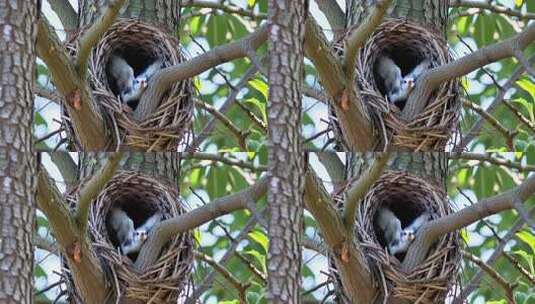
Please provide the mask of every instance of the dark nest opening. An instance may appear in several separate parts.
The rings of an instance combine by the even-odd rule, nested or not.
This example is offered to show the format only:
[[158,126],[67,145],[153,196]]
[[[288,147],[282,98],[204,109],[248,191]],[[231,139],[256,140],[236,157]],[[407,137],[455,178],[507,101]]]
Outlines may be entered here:
[[[137,107],[138,101],[133,101],[128,105],[121,102],[118,90],[108,70],[108,65],[112,55],[120,55],[134,70],[135,77],[139,75],[146,67],[157,60],[161,60],[163,68],[175,65],[186,61],[185,53],[181,47],[177,38],[169,35],[157,28],[136,20],[126,19],[119,19],[105,34],[93,50],[89,59],[89,77],[93,95],[101,109],[104,113],[108,124],[112,128],[109,132],[113,137],[116,147],[126,146],[132,149],[148,151],[162,151],[177,150],[179,145],[184,143],[186,134],[190,131],[193,111],[193,87],[191,79],[176,82],[164,95],[155,111],[142,121],[136,121],[133,117],[133,111]],[[68,115],[64,114],[64,122],[72,139],[74,134]],[[77,53],[78,45],[72,43],[67,45],[73,56]],[[79,144],[74,140],[75,145],[80,148]]]
[[[385,146],[391,144],[414,151],[424,151],[443,150],[457,126],[460,113],[460,96],[459,81],[455,79],[441,84],[433,93],[421,113],[408,121],[401,119],[401,112],[405,106],[406,100],[401,100],[394,104],[388,102],[386,89],[376,70],[379,56],[385,55],[391,58],[402,71],[402,76],[407,75],[420,63],[426,59],[430,61],[430,67],[434,68],[451,62],[453,59],[448,49],[447,43],[440,33],[406,20],[389,19],[378,27],[361,50],[357,59],[355,85],[368,110],[373,118],[376,133],[382,137],[381,146]],[[343,51],[342,46],[339,42],[334,45],[334,49],[340,56]],[[338,125],[335,115],[331,120],[331,124]]]
[[[134,263],[138,253],[126,256],[121,254],[118,248],[118,242],[108,224],[109,213],[113,207],[118,207],[127,213],[137,227],[152,215],[158,212],[162,214],[162,220],[171,218],[187,213],[186,205],[177,192],[176,187],[147,176],[134,172],[123,171],[119,173],[107,184],[105,188],[91,205],[89,217],[89,233],[93,249],[100,260],[109,282],[112,282],[115,294],[120,299],[124,298],[137,299],[144,303],[176,303],[178,298],[186,295],[192,272],[194,241],[191,232],[178,234],[163,248],[157,261],[141,274],[135,269]],[[67,279],[68,289],[71,299],[79,299],[68,270],[64,268],[63,274]],[[76,202],[77,193],[72,196],[71,201]]]
[[385,241],[374,221],[378,210],[382,207],[387,207],[395,213],[402,223],[403,228],[409,225],[413,220],[424,212],[428,212],[432,219],[440,218],[453,212],[448,200],[446,193],[439,188],[420,178],[404,172],[389,171],[385,173],[371,188],[359,206],[355,229],[358,239],[374,275],[377,285],[388,289],[383,291],[385,295],[421,303],[438,303],[444,300],[450,288],[455,283],[460,262],[460,239],[458,233],[450,233],[440,238],[432,247],[425,260],[410,273],[402,272],[400,264],[403,260],[405,253],[393,257],[387,252]]

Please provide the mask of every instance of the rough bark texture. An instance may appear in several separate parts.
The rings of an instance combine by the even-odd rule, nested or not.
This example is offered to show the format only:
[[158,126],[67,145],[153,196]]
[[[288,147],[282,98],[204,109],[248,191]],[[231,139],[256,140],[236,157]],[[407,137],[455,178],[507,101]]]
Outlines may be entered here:
[[[433,27],[440,31],[445,33],[447,24],[449,0],[398,0],[393,2],[392,7],[387,11],[388,17],[403,18]],[[374,4],[378,0],[346,0],[346,28],[359,24],[366,18]]]
[[[129,0],[120,11],[120,17],[136,19],[164,29],[171,33],[176,32],[178,28],[180,15],[180,0],[156,0],[152,1],[142,0]],[[86,1],[80,1],[80,26],[83,27],[91,25],[107,6],[110,0]]]
[[[157,153],[141,153],[131,152],[129,153],[124,153],[123,157],[119,165],[119,170],[129,170],[142,172],[148,175],[155,176],[159,176],[170,181],[177,181],[179,173],[180,154],[175,152]],[[79,178],[83,179],[92,175],[105,163],[109,156],[109,153],[79,153],[80,163]]]
[[34,1],[18,0],[7,1],[0,0],[0,31],[2,35],[0,42],[0,181],[0,193],[0,303],[31,303],[33,296],[33,230],[35,219],[35,166],[32,146],[33,104],[32,86],[34,78],[37,6]]
[[271,215],[269,224],[268,283],[267,300],[272,303],[300,303],[301,269],[301,233],[303,212],[304,158],[300,136],[301,116],[301,87],[303,71],[304,35],[304,21],[307,9],[304,0],[270,0],[269,5],[269,42],[268,49],[270,61],[269,74],[270,87],[269,91],[268,116],[269,140],[268,138],[270,184],[268,194],[268,204]]

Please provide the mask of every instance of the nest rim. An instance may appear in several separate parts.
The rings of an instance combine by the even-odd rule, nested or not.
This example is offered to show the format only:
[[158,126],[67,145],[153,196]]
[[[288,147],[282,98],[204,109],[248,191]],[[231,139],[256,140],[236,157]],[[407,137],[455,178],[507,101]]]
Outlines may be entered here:
[[[171,87],[164,95],[157,108],[142,121],[138,121],[133,118],[133,110],[127,105],[122,103],[118,95],[114,91],[107,76],[107,65],[110,57],[114,54],[122,54],[128,62],[128,57],[137,56],[137,61],[129,61],[136,73],[159,58],[163,63],[163,68],[179,64],[187,60],[186,51],[181,47],[177,38],[169,34],[164,30],[135,19],[119,18],[104,34],[89,56],[89,81],[92,92],[109,128],[108,135],[112,136],[115,148],[119,149],[123,146],[146,151],[176,151],[178,147],[186,144],[188,135],[191,131],[194,106],[193,96],[195,92],[191,78],[176,82]],[[80,145],[76,140],[75,134],[69,118],[64,109],[63,120],[67,127],[68,132],[75,145],[80,149]],[[73,38],[66,46],[74,58],[79,46],[78,39]],[[151,61],[139,64],[143,58]],[[80,37],[83,32],[79,32],[76,37]]]
[[[450,233],[443,236],[433,244],[425,260],[408,273],[402,271],[400,261],[395,257],[391,256],[380,242],[374,222],[376,211],[386,203],[391,206],[393,200],[400,202],[398,207],[407,208],[406,199],[411,200],[414,205],[413,210],[419,209],[420,213],[416,214],[413,218],[424,212],[429,212],[433,220],[453,212],[446,194],[443,190],[419,177],[400,171],[386,171],[376,183],[372,186],[359,206],[355,228],[358,236],[358,241],[362,247],[369,265],[373,265],[373,272],[377,281],[383,286],[385,296],[405,299],[411,301],[422,301],[422,303],[436,303],[437,299],[445,299],[451,287],[456,281],[461,259],[460,238],[458,233]],[[396,187],[402,187],[396,193],[391,190]],[[420,193],[417,201],[414,200],[414,194]],[[400,218],[404,226],[407,219]],[[431,198],[425,198],[425,196],[431,194]],[[405,194],[405,204],[402,199]]]
[[[154,303],[167,303],[175,301],[189,292],[188,288],[191,282],[194,259],[194,239],[191,231],[176,234],[171,241],[164,246],[156,262],[141,273],[134,266],[135,260],[121,254],[110,236],[107,223],[109,211],[118,204],[122,206],[131,204],[130,208],[136,209],[141,205],[147,211],[163,213],[163,220],[185,214],[189,208],[185,202],[180,196],[175,186],[158,180],[153,177],[132,171],[118,171],[92,203],[89,212],[88,232],[93,249],[103,268],[105,273],[112,285],[118,299],[124,297]],[[80,299],[73,285],[69,292],[72,299]],[[71,203],[76,202],[78,193],[69,194]],[[119,193],[128,186],[132,187],[129,193]],[[139,220],[129,214],[138,227]],[[63,269],[64,275],[69,278],[69,272]]]

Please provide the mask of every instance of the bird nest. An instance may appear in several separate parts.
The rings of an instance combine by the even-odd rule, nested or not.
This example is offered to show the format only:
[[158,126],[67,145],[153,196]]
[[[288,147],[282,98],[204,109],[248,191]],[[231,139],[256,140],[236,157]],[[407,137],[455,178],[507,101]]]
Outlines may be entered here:
[[394,256],[389,255],[385,241],[379,228],[374,225],[374,219],[379,208],[388,207],[400,220],[403,227],[407,226],[417,217],[424,212],[430,213],[432,219],[443,217],[453,212],[448,200],[446,193],[439,188],[420,178],[404,172],[396,172],[392,171],[386,173],[373,185],[360,205],[358,210],[355,231],[361,246],[370,265],[374,265],[377,283],[382,287],[386,298],[393,297],[419,303],[438,303],[443,301],[457,277],[457,273],[460,262],[460,241],[458,233],[449,233],[442,237],[433,244],[425,260],[416,267],[409,273],[402,271],[401,266],[405,253]]
[[[137,253],[126,256],[121,254],[114,233],[108,229],[107,219],[112,207],[119,207],[127,213],[137,227],[153,214],[159,212],[163,215],[162,220],[169,219],[186,213],[187,206],[173,186],[136,172],[123,171],[117,174],[106,186],[90,207],[88,230],[93,249],[100,261],[109,282],[111,282],[118,301],[123,298],[135,299],[145,303],[176,303],[178,298],[185,296],[190,283],[193,260],[194,239],[190,232],[176,234],[171,241],[164,246],[157,261],[141,273],[137,271],[134,265]],[[71,278],[68,268],[63,270],[70,296],[71,302],[82,303]],[[77,202],[77,192],[68,196],[72,206]]]
[[[134,109],[121,102],[119,95],[111,77],[107,72],[107,67],[113,53],[123,57],[133,69],[136,76],[152,63],[160,59],[165,67],[176,65],[186,61],[185,54],[176,37],[170,36],[160,29],[133,19],[120,19],[105,33],[100,41],[94,48],[89,59],[89,78],[93,96],[104,113],[112,136],[117,149],[123,145],[135,150],[152,151],[162,151],[177,150],[178,146],[185,141],[185,134],[190,130],[193,111],[193,87],[191,79],[175,82],[165,94],[155,110],[141,121],[135,120],[133,116]],[[79,38],[83,32],[66,45],[73,57],[77,54]],[[75,139],[69,116],[64,112],[63,118],[71,138]],[[74,141],[77,148],[81,148],[78,142]]]
[[[391,144],[409,149],[413,151],[424,151],[443,150],[458,124],[460,110],[459,91],[459,83],[457,79],[442,83],[433,93],[423,109],[419,114],[407,121],[401,118],[401,112],[405,105],[406,100],[393,104],[388,101],[386,91],[375,70],[379,55],[384,54],[390,57],[400,67],[403,77],[425,59],[430,60],[432,68],[447,64],[453,60],[449,52],[447,43],[441,34],[430,29],[406,20],[389,19],[378,27],[361,50],[357,59],[356,68],[355,84],[360,96],[371,113],[377,129],[375,134],[382,134],[382,142],[384,146]],[[337,42],[334,46],[335,51],[340,54],[341,43]],[[338,124],[335,119],[332,124]]]

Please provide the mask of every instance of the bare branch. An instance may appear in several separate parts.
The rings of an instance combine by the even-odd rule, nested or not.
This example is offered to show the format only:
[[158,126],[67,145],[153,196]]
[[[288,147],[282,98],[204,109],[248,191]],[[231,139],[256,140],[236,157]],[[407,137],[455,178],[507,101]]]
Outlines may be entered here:
[[[507,81],[502,87],[498,87],[499,91],[495,99],[489,107],[487,107],[485,111],[490,114],[492,114],[504,100],[506,94],[513,86],[518,79],[522,75],[525,70],[524,65],[519,65],[513,72]],[[480,118],[465,135],[461,140],[459,144],[453,149],[456,152],[461,152],[466,146],[469,143],[477,136],[483,125],[484,119]],[[527,60],[531,63],[535,62],[535,54]]]
[[371,165],[364,174],[360,176],[358,180],[354,183],[348,191],[344,204],[344,223],[347,231],[352,234],[353,229],[356,218],[356,211],[362,199],[369,190],[369,189],[377,180],[381,175],[387,163],[391,153],[386,153],[379,153]]
[[344,165],[336,153],[331,151],[320,152],[315,154],[319,157],[318,158],[327,171],[328,175],[330,176],[331,180],[336,188],[340,186],[344,183],[345,179],[345,169]]
[[137,269],[143,270],[155,262],[163,246],[174,236],[178,233],[181,233],[199,226],[213,219],[237,210],[246,208],[249,199],[256,201],[266,193],[268,182],[268,177],[262,177],[257,183],[248,188],[236,193],[214,200],[213,202],[198,208],[183,215],[163,221],[154,227],[148,239],[143,246],[137,259],[135,265]]
[[248,131],[243,131],[236,126],[234,124],[231,120],[212,106],[211,105],[197,99],[195,99],[195,104],[200,107],[204,109],[210,113],[221,122],[222,122],[225,127],[235,136],[241,149],[247,151],[246,139],[249,133]]
[[256,49],[260,47],[267,39],[268,31],[267,25],[263,25],[255,32],[235,42],[217,47],[208,52],[180,64],[162,69],[155,75],[151,79],[148,87],[143,94],[140,100],[139,104],[134,113],[134,117],[140,121],[153,112],[163,95],[170,86],[178,81],[190,78],[218,65],[232,60],[248,56],[251,48]]
[[424,260],[427,254],[429,249],[435,240],[445,234],[455,231],[487,216],[506,210],[514,208],[513,200],[518,199],[523,202],[535,193],[535,174],[525,180],[521,185],[513,189],[498,195],[485,199],[474,205],[465,208],[459,211],[441,218],[428,222],[421,227],[418,232],[415,240],[410,246],[406,256],[403,261],[402,267],[405,271],[409,271]]
[[77,62],[76,64],[78,73],[83,80],[87,74],[88,59],[92,49],[99,41],[104,34],[114,22],[121,8],[126,0],[116,0],[109,2],[108,6],[101,15],[83,35],[80,39],[80,46],[78,50]]
[[426,103],[434,89],[444,82],[467,74],[481,67],[493,62],[509,57],[514,56],[516,51],[525,49],[531,42],[535,40],[535,24],[530,24],[524,31],[513,37],[503,41],[480,49],[466,56],[445,65],[430,70],[426,72],[420,77],[403,110],[402,117],[407,120],[419,114],[424,108]]
[[267,18],[267,15],[264,13],[260,13],[256,14],[251,10],[247,10],[236,6],[232,4],[228,3],[223,4],[210,1],[196,0],[181,0],[181,7],[195,7],[208,8],[220,10],[230,14],[234,14],[243,16],[251,18],[255,20],[262,20]]
[[479,153],[470,153],[464,152],[466,153],[450,153],[449,156],[450,159],[455,159],[476,160],[482,162],[487,162],[495,165],[508,167],[516,169],[523,172],[528,172],[535,171],[535,166],[531,165],[524,165],[509,160],[494,158],[491,155],[491,153],[477,154]]
[[195,152],[197,153],[186,152],[181,155],[181,159],[189,159],[208,160],[217,162],[221,162],[228,165],[240,167],[248,169],[256,172],[267,171],[267,167],[262,165],[258,166],[254,166],[254,165],[244,161],[235,159],[228,158],[224,157],[224,153],[218,154],[209,153]]
[[477,8],[491,11],[495,13],[516,17],[523,20],[535,19],[535,14],[531,13],[523,13],[519,11],[508,8],[499,4],[492,4],[489,2],[485,2],[469,0],[450,0],[449,6],[452,7]]
[[511,284],[506,280],[495,270],[479,258],[464,250],[462,250],[463,257],[471,261],[492,277],[504,290],[509,304],[513,304],[516,303],[514,297],[513,290],[517,284]]
[[106,162],[91,178],[80,190],[80,197],[78,201],[75,219],[82,233],[86,232],[87,228],[90,204],[100,193],[104,187],[113,176],[118,168],[119,162],[122,158],[123,154],[119,152],[120,153],[112,153]]

